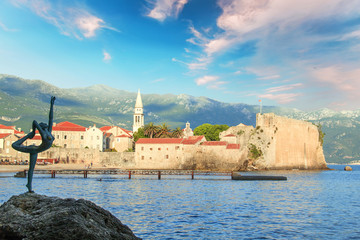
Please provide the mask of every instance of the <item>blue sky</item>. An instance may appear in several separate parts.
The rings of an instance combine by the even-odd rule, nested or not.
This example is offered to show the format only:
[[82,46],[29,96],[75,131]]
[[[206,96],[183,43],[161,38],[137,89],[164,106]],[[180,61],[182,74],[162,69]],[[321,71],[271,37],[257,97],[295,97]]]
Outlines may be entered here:
[[175,94],[187,94],[195,96],[204,96],[225,102],[255,104],[261,99],[264,105],[276,105],[311,110],[327,107],[336,110],[360,109],[360,1],[356,0],[162,0],[81,0],[77,1],[43,0],[0,0],[0,73],[14,75],[28,79],[40,79],[62,88],[84,87],[96,84],[103,84],[119,89],[135,92],[140,88],[142,93]]

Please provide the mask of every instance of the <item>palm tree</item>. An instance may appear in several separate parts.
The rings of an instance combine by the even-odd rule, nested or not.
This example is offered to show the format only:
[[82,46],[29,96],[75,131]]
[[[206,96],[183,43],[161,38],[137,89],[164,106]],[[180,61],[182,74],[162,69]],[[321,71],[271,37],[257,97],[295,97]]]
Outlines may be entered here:
[[145,136],[152,138],[156,135],[159,130],[159,126],[153,124],[155,123],[151,122],[149,123],[148,124],[144,126],[144,132]]
[[177,138],[181,138],[183,135],[183,130],[179,127],[177,127],[172,133],[172,137]]
[[168,126],[164,123],[160,126],[160,127],[158,132],[156,133],[155,137],[160,138],[164,138],[169,137],[171,131],[170,130]]

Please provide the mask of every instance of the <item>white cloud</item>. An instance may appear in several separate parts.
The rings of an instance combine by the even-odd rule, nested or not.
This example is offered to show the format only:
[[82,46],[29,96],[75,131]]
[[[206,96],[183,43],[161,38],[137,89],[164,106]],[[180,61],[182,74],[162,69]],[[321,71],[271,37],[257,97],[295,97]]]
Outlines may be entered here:
[[274,100],[280,104],[286,104],[295,101],[297,97],[303,95],[300,93],[283,93],[281,94],[267,94],[259,95],[259,98],[263,98],[267,99]]
[[327,18],[331,16],[344,16],[356,13],[360,6],[360,2],[356,0],[350,0],[346,1],[340,0],[319,0],[315,1],[311,0],[294,1],[284,0],[260,0],[256,1],[250,0],[219,0],[218,4],[223,11],[222,15],[217,20],[218,27],[225,31],[223,34],[217,36],[206,45],[205,52],[211,54],[225,50],[237,43],[243,42],[252,39],[256,39],[264,37],[269,34],[284,34],[297,28],[302,24],[309,21],[314,20]]
[[208,76],[204,76],[195,80],[195,81],[198,86],[201,85],[205,85],[209,83],[217,81],[220,78],[217,76],[210,76],[206,75]]
[[215,90],[224,89],[226,88],[220,86],[224,86],[222,85],[229,83],[225,81],[216,81],[214,82],[213,83],[208,85],[207,88],[212,89],[217,89]]
[[198,86],[204,85],[209,89],[216,89],[214,90],[224,89],[223,85],[229,83],[225,81],[219,81],[219,76],[207,75],[196,79],[195,81]]
[[155,19],[162,22],[163,21],[167,18],[169,17],[173,17],[177,18],[178,15],[182,10],[185,4],[187,4],[188,0],[157,0],[154,2],[152,2],[153,8],[148,12],[147,16]]
[[175,58],[172,58],[173,63],[174,62],[178,62],[185,65],[191,70],[207,69],[207,65],[213,60],[210,58],[205,57],[203,58],[196,58],[194,62],[189,63],[179,60]]
[[269,93],[281,92],[295,89],[303,86],[303,84],[301,83],[295,83],[297,84],[286,85],[274,87],[268,88],[266,91]]
[[276,74],[277,75],[272,75],[260,77],[256,78],[259,80],[269,80],[276,79],[280,78],[280,75]]
[[[260,58],[265,59],[262,53],[267,54],[266,52],[270,50],[278,57],[283,54],[289,58],[293,58],[295,54],[310,54],[313,46],[322,41],[340,39],[344,31],[337,33],[333,30],[332,35],[322,36],[311,33],[307,28],[311,22],[323,22],[330,19],[351,19],[351,17],[356,16],[360,10],[360,1],[356,0],[315,0],[304,0],[300,1],[280,0],[218,0],[218,4],[222,12],[217,21],[217,26],[222,31],[210,36],[204,29],[203,33],[192,26],[189,28],[193,36],[186,40],[195,45],[202,47],[203,53],[213,60],[217,54],[225,52],[232,49],[240,44],[250,41],[256,41],[256,53]],[[360,31],[355,31],[344,36],[344,40],[350,38],[360,38]]]
[[354,31],[344,35],[345,36],[342,36],[340,40],[356,39],[360,39],[360,30],[355,30],[357,31]]
[[0,28],[4,30],[5,31],[10,32],[14,32],[18,30],[15,29],[11,29],[6,26],[6,25],[1,22],[0,23]]
[[55,26],[59,29],[61,33],[67,36],[73,36],[79,39],[95,37],[97,32],[102,28],[109,29],[114,31],[118,31],[117,29],[110,27],[106,25],[104,20],[92,14],[83,8],[74,6],[64,6],[61,1],[35,0],[12,0],[11,2],[18,7],[24,7],[28,8],[36,14],[44,19],[51,24]]
[[111,61],[112,57],[111,56],[108,52],[104,50],[103,53],[103,60],[104,62],[108,62]]

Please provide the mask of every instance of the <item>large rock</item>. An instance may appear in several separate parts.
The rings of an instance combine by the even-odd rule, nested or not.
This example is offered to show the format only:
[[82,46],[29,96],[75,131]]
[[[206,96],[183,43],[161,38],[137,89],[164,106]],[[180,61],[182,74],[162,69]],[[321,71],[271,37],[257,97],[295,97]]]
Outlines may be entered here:
[[77,200],[71,198],[63,199],[56,197],[50,197],[33,193],[25,193],[20,195],[12,197],[0,207],[0,239],[34,239],[38,240],[59,239],[86,239],[90,240],[117,239],[138,239],[129,228],[109,212],[89,201],[81,199]]

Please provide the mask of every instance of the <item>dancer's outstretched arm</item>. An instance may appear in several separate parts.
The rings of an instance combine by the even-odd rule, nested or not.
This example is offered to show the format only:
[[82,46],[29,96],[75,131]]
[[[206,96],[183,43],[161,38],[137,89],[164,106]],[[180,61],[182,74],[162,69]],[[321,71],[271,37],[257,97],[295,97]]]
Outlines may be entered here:
[[50,106],[49,119],[48,126],[48,130],[51,134],[52,131],[53,121],[53,106],[56,99],[55,96],[53,96],[51,97]]

